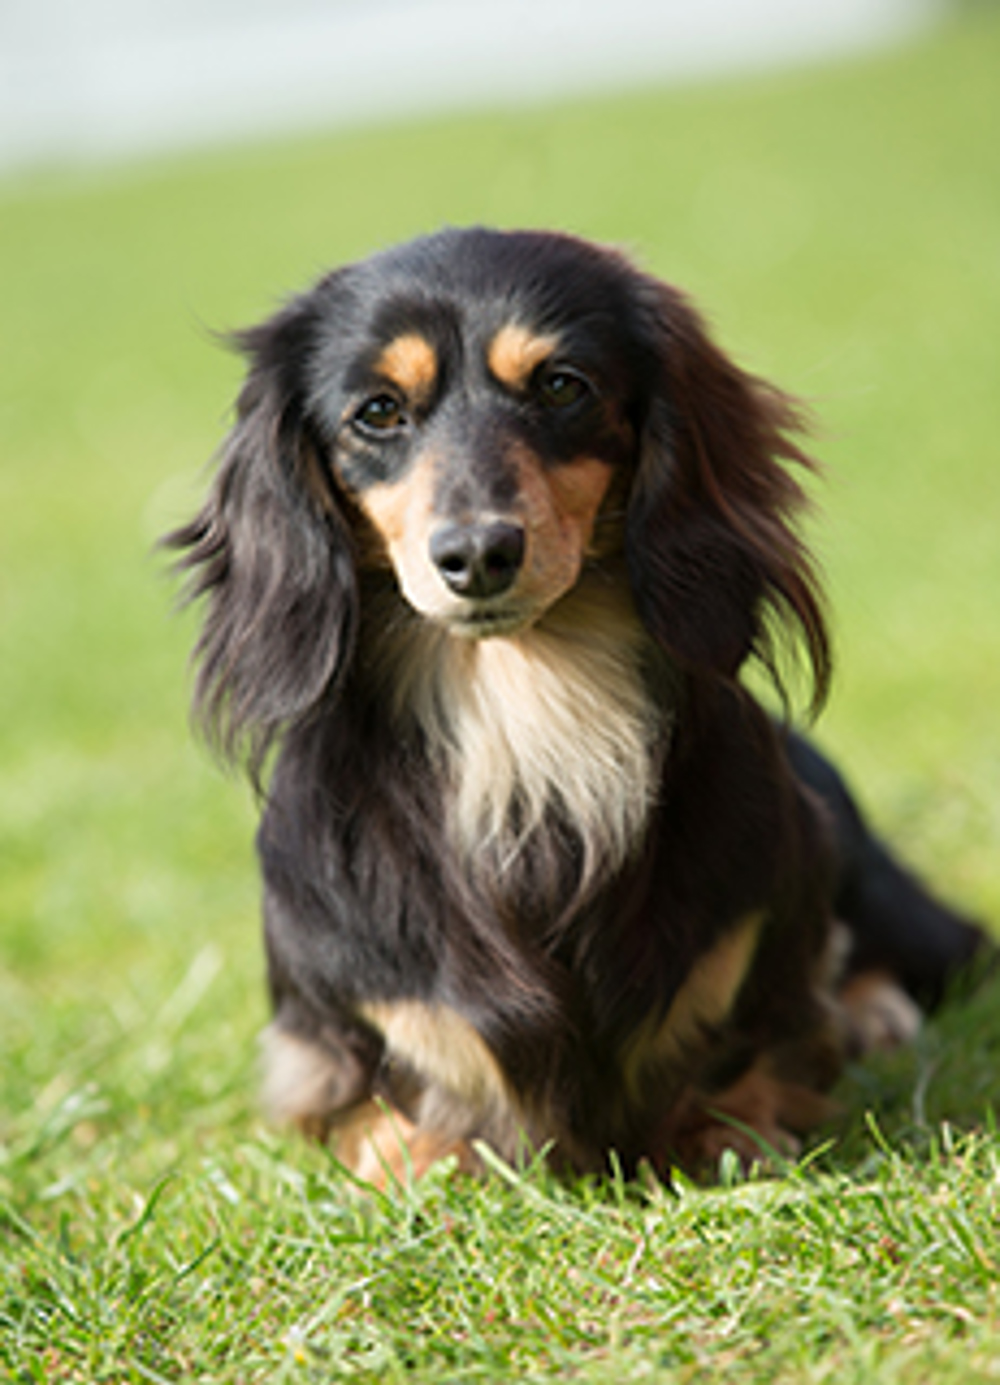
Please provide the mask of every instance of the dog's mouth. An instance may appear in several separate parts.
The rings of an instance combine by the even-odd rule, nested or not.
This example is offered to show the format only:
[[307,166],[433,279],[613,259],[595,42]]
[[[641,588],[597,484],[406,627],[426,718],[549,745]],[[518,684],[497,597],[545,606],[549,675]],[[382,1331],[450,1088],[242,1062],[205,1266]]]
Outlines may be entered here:
[[449,631],[462,638],[471,639],[481,639],[511,635],[524,630],[534,623],[537,613],[534,609],[508,607],[504,608],[478,607],[450,615],[446,622]]

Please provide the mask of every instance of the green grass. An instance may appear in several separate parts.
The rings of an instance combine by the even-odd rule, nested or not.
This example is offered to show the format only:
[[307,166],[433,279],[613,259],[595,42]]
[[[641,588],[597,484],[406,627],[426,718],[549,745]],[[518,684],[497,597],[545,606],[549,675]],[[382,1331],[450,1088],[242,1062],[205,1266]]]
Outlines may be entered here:
[[841,670],[821,734],[861,781],[876,819],[940,885],[986,919],[1000,920],[1000,331],[1000,22],[995,9],[972,15],[917,47],[827,70],[203,155],[115,171],[23,177],[0,190],[0,1373],[26,1381],[655,1380],[958,1382],[1000,1379],[1000,1140],[992,1123],[1000,1087],[998,988],[935,1023],[915,1051],[851,1073],[840,1091],[846,1114],[803,1170],[715,1191],[561,1187],[541,1173],[474,1186],[442,1175],[388,1198],[359,1198],[326,1155],[268,1132],[254,1113],[254,1036],[265,1018],[248,792],[213,768],[185,727],[190,617],[176,618],[151,540],[192,508],[239,375],[210,333],[252,320],[325,266],[443,222],[555,225],[628,246],[654,270],[694,291],[738,357],[814,401],[828,473],[813,534],[827,562]]

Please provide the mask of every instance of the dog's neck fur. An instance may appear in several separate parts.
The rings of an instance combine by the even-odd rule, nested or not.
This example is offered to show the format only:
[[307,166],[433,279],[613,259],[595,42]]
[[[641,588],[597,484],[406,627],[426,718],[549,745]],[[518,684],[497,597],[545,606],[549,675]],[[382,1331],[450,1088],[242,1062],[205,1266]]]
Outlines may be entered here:
[[418,732],[446,787],[448,831],[471,876],[489,874],[504,895],[506,877],[518,877],[517,864],[548,827],[572,834],[580,848],[578,892],[621,868],[642,842],[670,731],[671,713],[654,699],[649,685],[650,641],[621,586],[595,576],[582,582],[533,627],[515,636],[468,641],[412,616],[392,626],[382,622],[369,649],[368,668],[381,674],[381,691],[396,726]]

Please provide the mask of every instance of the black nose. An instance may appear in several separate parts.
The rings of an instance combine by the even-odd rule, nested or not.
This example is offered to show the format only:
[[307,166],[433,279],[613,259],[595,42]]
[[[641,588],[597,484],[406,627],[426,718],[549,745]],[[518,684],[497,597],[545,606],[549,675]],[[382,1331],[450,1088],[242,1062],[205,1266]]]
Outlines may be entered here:
[[486,524],[470,525],[451,525],[436,531],[430,539],[430,555],[446,583],[453,592],[463,597],[482,598],[500,594],[511,586],[523,562],[525,541],[523,529],[518,525],[497,521]]

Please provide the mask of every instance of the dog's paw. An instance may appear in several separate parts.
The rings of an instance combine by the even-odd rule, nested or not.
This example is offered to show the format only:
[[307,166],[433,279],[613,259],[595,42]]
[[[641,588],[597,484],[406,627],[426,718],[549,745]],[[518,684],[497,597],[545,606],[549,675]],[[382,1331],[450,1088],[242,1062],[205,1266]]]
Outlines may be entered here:
[[890,973],[880,970],[869,970],[850,978],[840,991],[839,1001],[845,1021],[848,1050],[855,1056],[897,1048],[914,1041],[922,1028],[923,1016],[921,1009]]

